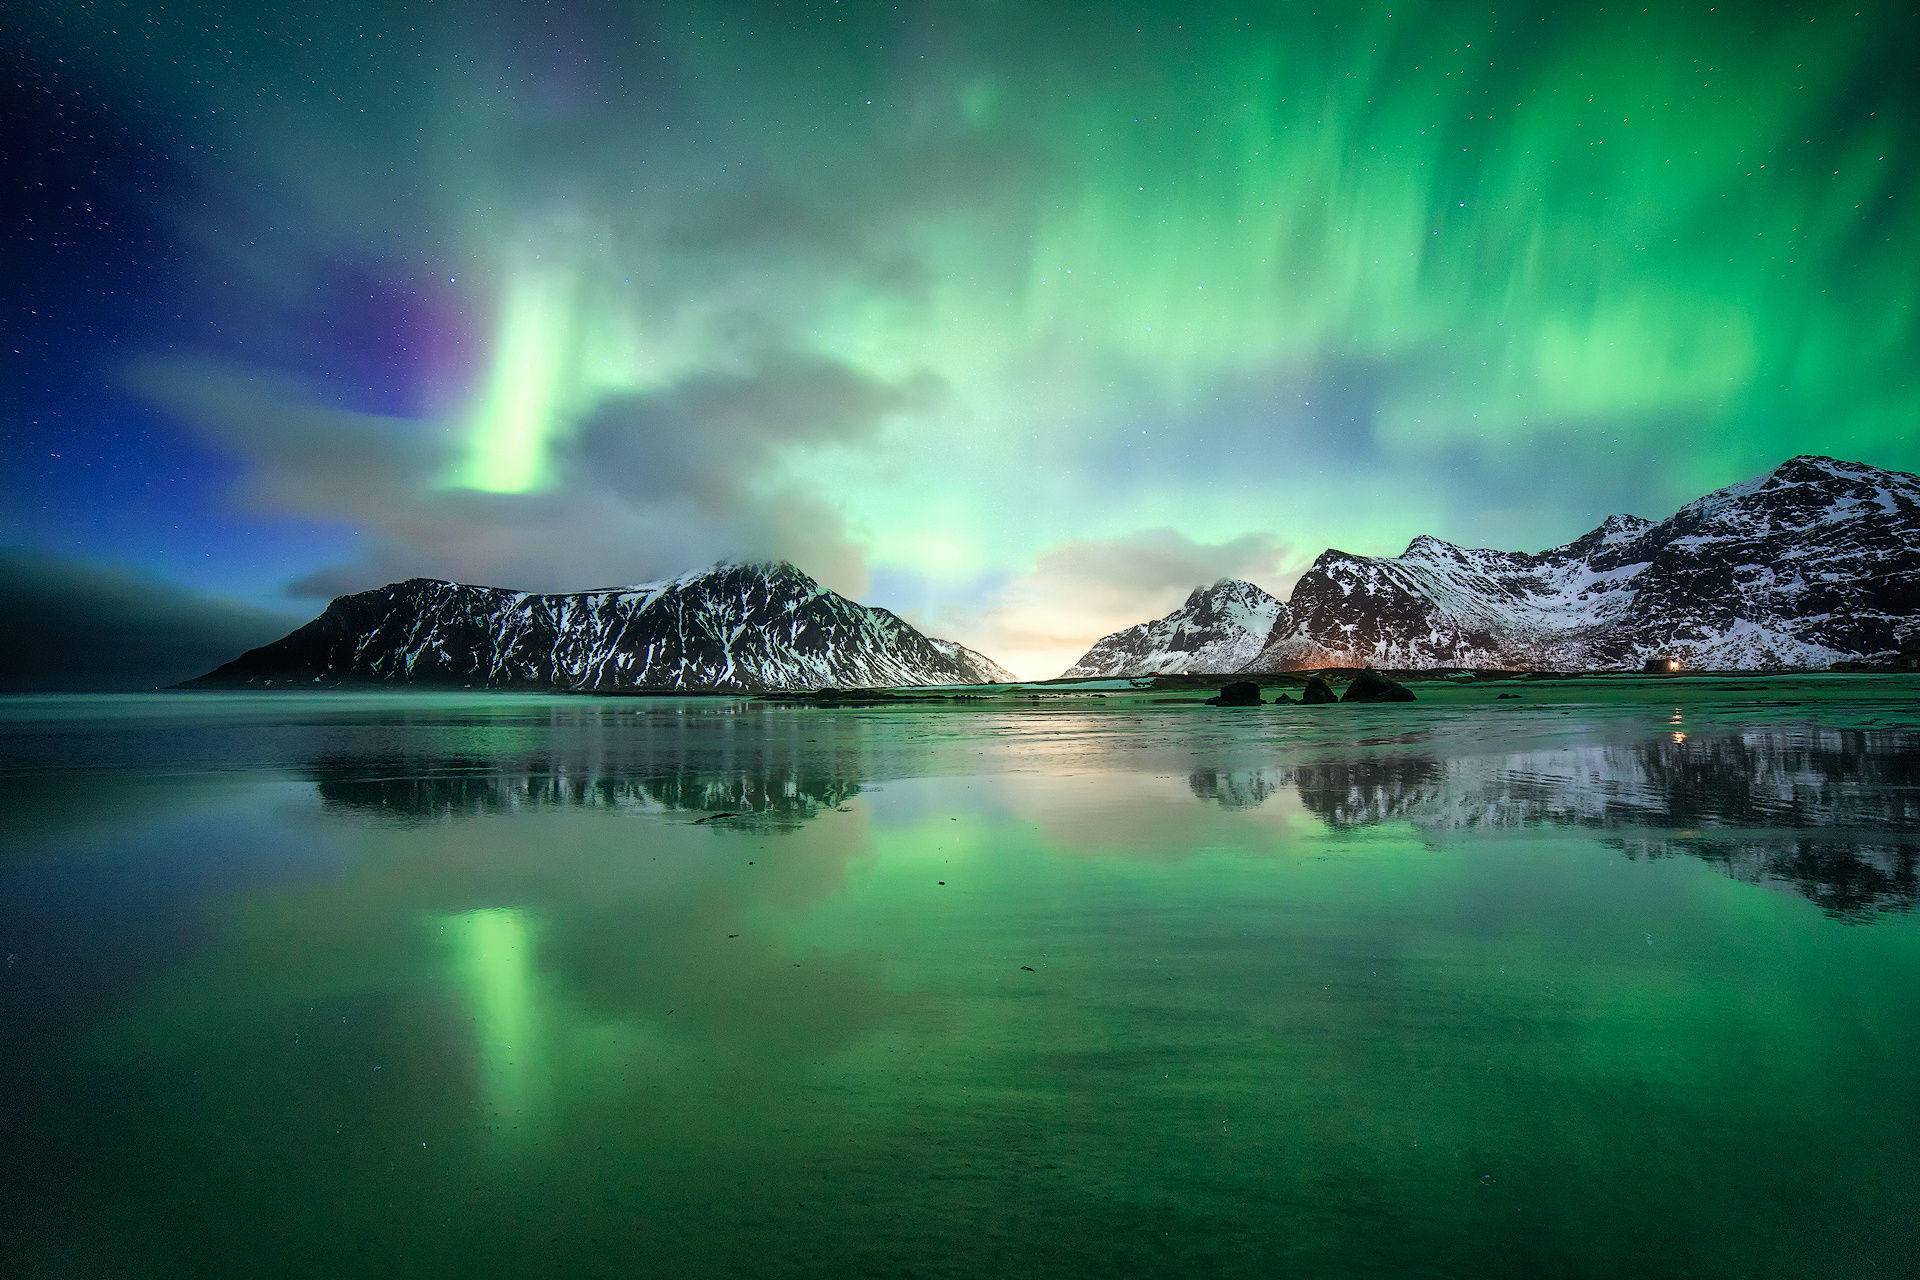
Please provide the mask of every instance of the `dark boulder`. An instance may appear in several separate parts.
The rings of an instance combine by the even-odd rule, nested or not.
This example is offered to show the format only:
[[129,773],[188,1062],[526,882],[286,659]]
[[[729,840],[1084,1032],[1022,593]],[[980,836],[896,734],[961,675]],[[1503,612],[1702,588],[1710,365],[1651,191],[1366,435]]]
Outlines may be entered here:
[[1315,675],[1308,679],[1302,691],[1301,702],[1305,704],[1333,703],[1339,700],[1323,676]]
[[1497,695],[1497,700],[1508,699],[1518,699],[1520,695],[1510,692],[1503,692]]
[[1257,706],[1262,704],[1259,686],[1253,681],[1234,681],[1223,686],[1217,696],[1206,700],[1208,705],[1229,706]]
[[1355,677],[1346,690],[1341,700],[1347,702],[1408,702],[1416,700],[1414,692],[1368,667]]
[[1283,704],[1297,704],[1298,700],[1284,693],[1276,696],[1272,701],[1274,705]]

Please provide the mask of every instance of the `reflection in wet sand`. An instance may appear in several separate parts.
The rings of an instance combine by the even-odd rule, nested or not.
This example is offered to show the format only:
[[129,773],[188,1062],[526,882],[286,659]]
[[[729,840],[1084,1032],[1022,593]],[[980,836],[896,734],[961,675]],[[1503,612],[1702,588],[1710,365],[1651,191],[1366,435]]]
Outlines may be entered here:
[[471,1005],[487,1109],[497,1118],[510,1122],[500,1128],[510,1132],[536,1110],[544,1081],[532,934],[525,912],[510,908],[488,908],[449,915],[440,922],[455,956],[456,973]]
[[[1771,728],[1672,733],[1626,742],[1559,741],[1537,750],[1500,752],[1457,731],[1404,730],[1331,750],[1309,743],[1299,763],[1244,769],[1207,767],[1190,770],[1186,787],[1195,797],[1231,809],[1256,809],[1284,790],[1335,831],[1403,821],[1431,834],[1551,827],[1590,830],[1634,858],[1694,855],[1745,881],[1790,887],[1842,919],[1862,919],[1914,905],[1920,835],[1920,734],[1902,730]],[[838,723],[831,753],[796,735],[733,741],[733,719],[721,722],[723,751],[701,733],[646,739],[644,752],[609,752],[602,741],[521,753],[502,762],[465,754],[419,754],[378,758],[322,757],[305,766],[324,804],[405,823],[557,806],[659,813],[727,814],[764,827],[791,827],[843,806],[873,782],[899,727],[881,719]],[[1108,843],[1114,851],[1175,844],[1163,827],[1180,825],[1172,814],[1156,814],[1147,840],[1138,816],[1061,835],[1068,846]],[[1107,763],[1133,763],[1102,739]]]
[[766,761],[753,770],[702,772],[686,767],[663,775],[634,777],[599,771],[586,761],[549,758],[503,768],[478,759],[455,758],[432,762],[433,773],[417,774],[418,762],[330,760],[317,762],[311,769],[320,798],[327,806],[374,812],[399,820],[428,820],[505,813],[542,807],[565,806],[645,812],[689,812],[750,814],[776,824],[803,822],[824,810],[835,808],[860,792],[859,782],[806,770],[790,761]]
[[1259,804],[1281,787],[1293,787],[1306,808],[1336,830],[1403,821],[1432,834],[1561,826],[1606,832],[1605,841],[1638,859],[1690,854],[1746,882],[1789,887],[1841,919],[1858,919],[1914,907],[1920,843],[1920,733],[1875,730],[1769,730],[1700,735],[1672,734],[1628,745],[1576,746],[1513,754],[1399,752],[1349,755],[1283,767],[1223,773],[1196,771],[1189,781],[1195,795],[1231,807]]
[[[1884,1274],[1912,1254],[1898,1224],[1919,1194],[1911,1065],[1920,1055],[1920,922],[1894,914],[1913,902],[1917,738],[1900,707],[1758,708],[1680,715],[1645,705],[1281,709],[1231,717],[1198,707],[1052,713],[774,710],[663,702],[247,699],[226,720],[197,702],[134,729],[118,720],[0,738],[0,767],[24,782],[0,806],[19,851],[0,866],[6,951],[0,1015],[26,1051],[0,1054],[9,1161],[0,1163],[0,1198],[39,1233],[30,1274],[592,1275],[647,1270],[673,1275],[1560,1274],[1577,1257],[1596,1275]],[[1791,886],[1846,922],[1715,874],[1680,851],[1744,880]],[[125,1256],[76,1269],[72,1242],[93,1234]],[[1780,1229],[1782,1203],[1829,1230],[1807,1237]]]

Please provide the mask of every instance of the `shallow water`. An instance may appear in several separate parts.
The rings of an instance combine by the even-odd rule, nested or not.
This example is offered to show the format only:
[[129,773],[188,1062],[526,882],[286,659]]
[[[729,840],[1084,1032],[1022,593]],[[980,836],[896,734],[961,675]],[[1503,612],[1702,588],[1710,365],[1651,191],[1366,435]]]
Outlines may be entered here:
[[28,1275],[1543,1275],[1910,1276],[1920,1255],[1920,932],[1913,915],[1920,836],[1920,681],[1864,677],[1426,687],[1414,706],[1218,710],[1146,695],[822,711],[721,700],[255,695],[0,699],[0,1097],[0,1271]]

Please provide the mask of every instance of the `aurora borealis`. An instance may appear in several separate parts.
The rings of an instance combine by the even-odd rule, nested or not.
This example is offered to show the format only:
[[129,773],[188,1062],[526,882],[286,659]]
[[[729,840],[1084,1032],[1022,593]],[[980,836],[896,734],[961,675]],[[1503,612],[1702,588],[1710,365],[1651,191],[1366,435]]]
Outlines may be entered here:
[[1538,548],[1573,538],[1616,510],[1659,518],[1693,496],[1810,451],[1911,471],[1919,467],[1920,103],[1908,66],[1920,23],[1904,6],[1148,5],[964,4],[204,5],[10,5],[4,29],[8,197],[2,537],[16,557],[86,565],[233,608],[309,614],[322,596],[418,574],[545,590],[641,581],[728,557],[775,556],[1035,677],[1054,674],[1103,632],[1167,610],[1197,582],[1233,573],[1280,592],[1322,547],[1392,554],[1421,532],[1463,543]]

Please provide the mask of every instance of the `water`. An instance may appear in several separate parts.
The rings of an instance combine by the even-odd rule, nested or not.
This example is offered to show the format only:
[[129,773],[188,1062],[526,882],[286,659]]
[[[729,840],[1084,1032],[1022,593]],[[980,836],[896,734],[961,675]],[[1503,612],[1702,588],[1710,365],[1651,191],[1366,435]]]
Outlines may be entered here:
[[11,1275],[1492,1276],[1869,1276],[1920,1270],[1920,931],[1912,914],[1920,836],[1920,682],[1892,677],[1547,683],[1425,689],[1415,706],[1218,710],[1144,696],[824,711],[721,701],[259,695],[0,699],[0,1269]]

